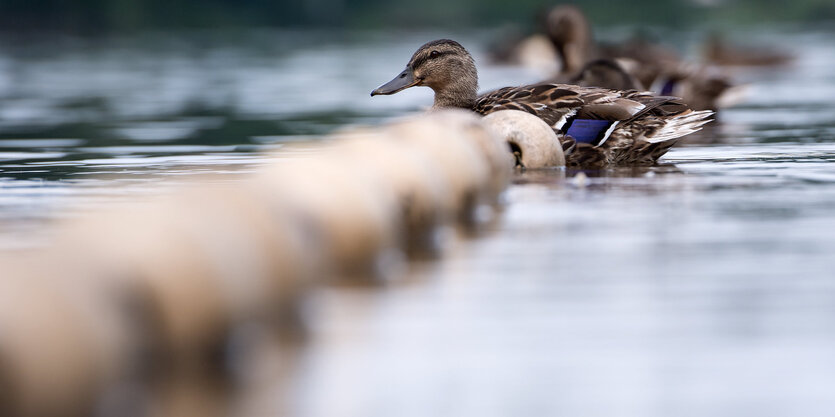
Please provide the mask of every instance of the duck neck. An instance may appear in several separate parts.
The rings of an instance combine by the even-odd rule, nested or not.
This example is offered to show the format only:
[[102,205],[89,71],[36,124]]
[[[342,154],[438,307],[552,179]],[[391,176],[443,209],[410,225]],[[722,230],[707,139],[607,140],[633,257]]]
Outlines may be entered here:
[[475,106],[476,98],[476,93],[475,89],[446,89],[435,92],[433,109],[450,108],[461,108],[470,109]]
[[572,42],[568,43],[562,43],[555,45],[562,64],[561,70],[563,74],[573,74],[581,70],[582,66],[584,65],[588,55],[587,46],[580,42]]
[[462,70],[456,71],[451,71],[449,81],[435,85],[429,85],[435,91],[433,108],[437,109],[442,108],[462,108],[471,109],[475,104],[477,99],[478,81],[477,73],[473,64]]

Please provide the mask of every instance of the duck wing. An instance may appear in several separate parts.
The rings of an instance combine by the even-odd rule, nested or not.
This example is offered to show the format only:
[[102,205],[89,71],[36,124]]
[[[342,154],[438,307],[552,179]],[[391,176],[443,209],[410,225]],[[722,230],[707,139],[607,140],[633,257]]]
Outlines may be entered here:
[[496,111],[509,109],[525,111],[535,115],[542,119],[560,135],[569,135],[579,142],[586,143],[596,146],[603,144],[620,122],[628,122],[666,103],[669,99],[654,97],[650,93],[628,92],[591,87],[582,87],[566,84],[544,83],[520,87],[508,87],[484,94],[476,102],[474,110],[483,116]]
[[569,164],[583,166],[603,166],[611,164],[651,164],[674,144],[677,138],[696,131],[709,121],[712,112],[693,112],[676,97],[656,96],[649,92],[631,90],[625,91],[551,83],[542,83],[520,87],[507,87],[484,94],[476,102],[472,110],[484,115],[497,111],[510,109],[526,111],[541,118],[554,129],[566,150]]
[[507,87],[487,93],[478,98],[473,110],[483,115],[502,110],[519,110],[528,112],[539,117],[555,130],[565,152],[567,164],[572,166],[595,167],[607,166],[609,158],[606,151],[599,146],[611,132],[610,128],[619,120],[628,118],[644,108],[640,103],[621,99],[619,91],[585,87],[556,83],[541,83],[520,87]]
[[477,100],[473,110],[483,115],[502,110],[519,110],[528,112],[539,117],[552,127],[558,126],[570,114],[578,108],[583,106],[585,102],[582,91],[578,91],[579,87],[567,88],[568,85],[548,83],[544,83],[518,87],[507,87],[483,94]]

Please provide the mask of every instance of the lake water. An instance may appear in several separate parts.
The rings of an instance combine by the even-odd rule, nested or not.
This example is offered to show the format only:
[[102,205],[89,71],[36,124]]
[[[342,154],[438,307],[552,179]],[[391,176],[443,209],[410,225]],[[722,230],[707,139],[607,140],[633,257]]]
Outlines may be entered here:
[[[312,336],[293,368],[290,387],[267,389],[257,396],[254,416],[282,408],[282,414],[312,416],[502,416],[506,415],[649,416],[829,416],[835,409],[835,78],[835,31],[779,29],[738,34],[742,39],[787,50],[799,56],[788,68],[736,71],[733,76],[748,85],[746,102],[721,114],[719,123],[671,150],[660,167],[589,172],[580,180],[573,171],[527,172],[516,177],[500,220],[475,239],[456,242],[444,259],[414,269],[410,280],[381,289],[323,289],[311,305]],[[202,174],[219,172],[227,182],[265,162],[259,151],[280,149],[288,142],[307,140],[347,124],[375,123],[431,105],[431,91],[417,88],[394,96],[369,98],[369,91],[398,73],[419,44],[438,37],[455,37],[477,55],[483,89],[536,81],[542,75],[519,68],[490,66],[484,63],[485,33],[363,33],[343,34],[265,31],[231,34],[152,35],[119,40],[9,39],[0,48],[0,248],[35,247],[49,237],[49,224],[84,210],[143,195]],[[698,33],[669,33],[672,42],[691,48]]]

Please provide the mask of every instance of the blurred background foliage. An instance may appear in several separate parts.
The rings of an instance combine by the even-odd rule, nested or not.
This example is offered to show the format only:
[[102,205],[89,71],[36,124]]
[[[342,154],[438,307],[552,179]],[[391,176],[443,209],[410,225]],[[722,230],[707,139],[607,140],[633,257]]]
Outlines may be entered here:
[[[149,29],[240,27],[317,27],[358,29],[396,27],[437,27],[486,26],[504,24],[517,24],[528,28],[537,12],[560,2],[536,0],[424,0],[420,2],[381,0],[94,0],[1,0],[0,7],[0,30],[17,32],[26,31],[55,31],[82,34],[97,34]],[[681,27],[699,25],[706,21],[712,24],[750,24],[785,21],[813,22],[835,19],[835,0],[670,0],[666,1],[646,0],[586,0],[580,2],[593,22],[599,25],[640,23]]]

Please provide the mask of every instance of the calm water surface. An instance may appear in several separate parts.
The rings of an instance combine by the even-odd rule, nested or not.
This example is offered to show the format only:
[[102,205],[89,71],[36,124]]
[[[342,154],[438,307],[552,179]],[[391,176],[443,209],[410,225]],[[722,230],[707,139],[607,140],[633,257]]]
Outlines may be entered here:
[[[530,172],[517,176],[501,220],[477,239],[456,242],[444,260],[417,268],[407,283],[376,290],[326,290],[312,304],[313,341],[300,355],[290,391],[267,389],[253,415],[263,415],[285,401],[292,404],[287,414],[311,416],[494,416],[517,415],[639,416],[828,416],[835,412],[835,84],[834,32],[741,33],[750,41],[775,45],[799,54],[797,63],[786,69],[737,71],[734,76],[749,84],[746,102],[722,113],[720,123],[672,150],[659,168],[594,171],[581,180],[572,172]],[[394,96],[369,99],[370,90],[395,75],[420,43],[449,33],[355,34],[336,40],[327,34],[263,32],[229,37],[165,36],[94,42],[73,40],[8,42],[0,50],[0,246],[8,249],[36,245],[48,236],[48,223],[88,208],[152,192],[198,174],[221,173],[230,181],[264,163],[258,151],[275,150],[351,123],[374,123],[430,105],[431,92],[414,89]],[[484,65],[480,70],[482,89],[535,81],[542,76],[531,71]],[[471,34],[457,37],[483,61],[483,39]],[[671,40],[691,46],[694,34],[673,33]]]

